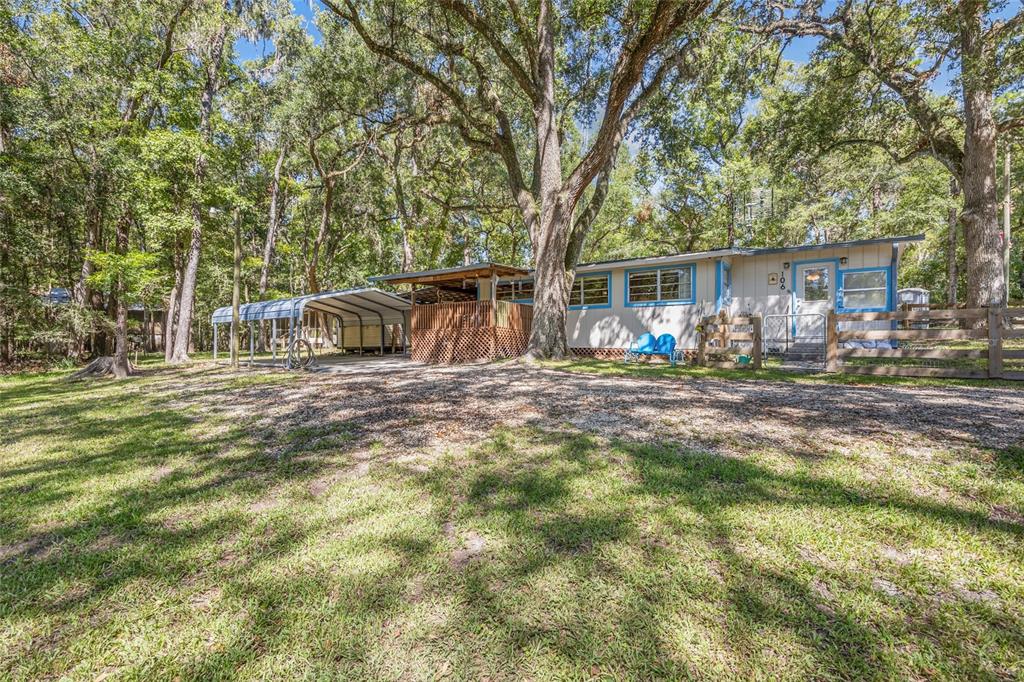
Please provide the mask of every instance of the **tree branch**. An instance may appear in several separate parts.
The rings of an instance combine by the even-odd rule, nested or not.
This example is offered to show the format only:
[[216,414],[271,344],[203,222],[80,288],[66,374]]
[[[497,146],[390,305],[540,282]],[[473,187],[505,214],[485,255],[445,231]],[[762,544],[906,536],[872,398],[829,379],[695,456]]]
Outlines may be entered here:
[[358,11],[351,0],[342,0],[349,11],[344,11],[332,0],[322,0],[324,5],[342,19],[350,23],[370,50],[399,64],[412,73],[430,83],[454,105],[466,122],[477,128],[480,124],[471,113],[464,96],[442,78],[407,55],[378,41],[372,37],[358,16]]
[[540,89],[538,84],[523,68],[507,48],[496,35],[491,27],[483,16],[460,0],[438,0],[439,4],[454,12],[459,16],[479,35],[486,41],[532,103],[536,104],[540,98]]

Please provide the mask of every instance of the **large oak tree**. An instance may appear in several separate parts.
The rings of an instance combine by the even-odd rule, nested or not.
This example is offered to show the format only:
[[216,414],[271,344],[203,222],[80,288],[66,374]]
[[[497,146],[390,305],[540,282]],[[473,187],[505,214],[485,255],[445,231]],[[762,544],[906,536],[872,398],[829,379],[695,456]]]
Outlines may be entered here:
[[[325,0],[323,4],[355,29],[370,49],[430,84],[451,112],[449,120],[470,146],[495,154],[504,165],[509,189],[529,234],[536,268],[533,327],[528,356],[560,358],[568,354],[565,321],[574,268],[589,229],[602,206],[618,150],[633,121],[660,90],[691,75],[691,62],[713,0],[659,0],[648,2],[479,2],[443,0],[437,2]],[[569,165],[565,142],[580,123],[593,128],[590,144]]]
[[[996,96],[1018,90],[1024,79],[1019,60],[1024,13],[998,18],[1009,6],[997,0],[959,0],[953,3],[924,0],[842,0],[828,12],[823,1],[760,0],[753,3],[761,20],[749,30],[788,39],[805,36],[821,39],[812,61],[822,68],[818,86],[829,90],[829,116],[813,116],[817,135],[827,151],[841,145],[862,144],[883,148],[899,163],[921,156],[931,156],[944,164],[963,191],[963,209],[960,215],[967,255],[968,306],[998,305],[1004,301],[1006,285],[996,183],[997,135],[1024,126],[1024,118],[1010,108],[998,113]],[[940,78],[951,77],[959,89],[959,97],[941,95]],[[849,108],[842,102],[855,95],[860,99]]]

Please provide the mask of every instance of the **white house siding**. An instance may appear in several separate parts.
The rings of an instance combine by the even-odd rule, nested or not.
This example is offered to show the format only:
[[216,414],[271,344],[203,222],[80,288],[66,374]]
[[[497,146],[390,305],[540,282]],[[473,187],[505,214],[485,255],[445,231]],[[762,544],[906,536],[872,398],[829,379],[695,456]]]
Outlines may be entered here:
[[676,337],[678,348],[694,348],[697,344],[695,327],[702,317],[714,313],[716,301],[715,274],[716,262],[712,260],[696,261],[694,304],[679,304],[626,306],[626,268],[615,268],[602,271],[611,273],[611,306],[567,311],[567,334],[569,346],[575,348],[624,348],[646,331],[658,336],[667,332]]
[[[792,301],[793,276],[796,262],[837,260],[842,257],[848,258],[848,263],[837,266],[839,270],[873,267],[889,267],[892,259],[892,244],[886,243],[836,249],[814,250],[752,256],[737,256],[733,258],[732,268],[733,282],[733,300],[729,311],[737,315],[756,314],[789,314]],[[768,285],[768,273],[775,273],[785,277],[785,290],[780,289],[779,285]],[[785,262],[792,264],[788,270],[782,266]]]
[[[582,271],[588,274],[608,272],[611,276],[611,306],[569,311],[567,315],[567,334],[570,348],[622,349],[645,332],[674,334],[679,348],[694,349],[697,345],[696,326],[701,318],[716,313],[716,274],[719,258],[707,258],[695,261],[684,257],[673,263],[659,263],[659,268],[688,263],[696,263],[695,304],[626,306],[625,271],[640,268],[588,266]],[[882,243],[860,246],[788,252],[753,256],[732,255],[721,259],[732,267],[732,300],[723,307],[734,315],[761,314],[784,314],[790,312],[792,281],[796,263],[806,261],[849,259],[847,263],[838,265],[838,270],[872,267],[889,267],[892,262],[892,243]],[[785,290],[768,283],[769,272],[785,276]],[[479,297],[486,300],[490,295],[490,282],[484,278],[479,285]],[[856,325],[870,328],[887,328],[888,323],[871,322]],[[788,270],[782,266],[785,262],[792,264]]]

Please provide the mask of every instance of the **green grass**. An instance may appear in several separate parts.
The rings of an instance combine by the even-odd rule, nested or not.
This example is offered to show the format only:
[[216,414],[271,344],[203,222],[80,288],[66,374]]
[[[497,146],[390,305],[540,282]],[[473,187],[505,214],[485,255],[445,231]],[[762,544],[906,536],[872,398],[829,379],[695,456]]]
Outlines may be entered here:
[[675,367],[663,362],[646,362],[625,364],[620,360],[600,360],[585,358],[576,358],[571,360],[543,362],[543,366],[564,371],[612,376],[629,376],[659,378],[710,378],[736,380],[762,380],[778,382],[810,384],[877,385],[912,386],[965,386],[1010,388],[1024,392],[1024,381],[977,379],[920,378],[916,377],[881,376],[784,370],[775,363],[768,362],[760,371],[747,368],[714,368],[680,364]]
[[[910,450],[869,434],[842,453],[777,442],[738,455],[688,449],[671,442],[610,441],[570,427],[499,428],[478,442],[441,453],[390,451],[342,421],[273,429],[263,420],[279,392],[317,377],[279,372],[235,375],[204,365],[189,371],[150,367],[129,382],[62,383],[55,374],[0,378],[0,679],[320,679],[623,679],[682,678],[711,679],[1011,679],[1024,673],[1024,450],[947,449],[935,441]],[[646,367],[621,370],[640,376],[749,376],[731,372]],[[241,410],[216,417],[203,406],[212,398]],[[611,364],[574,363],[571,371],[620,371]],[[343,386],[318,392],[322,400],[344,400]]]

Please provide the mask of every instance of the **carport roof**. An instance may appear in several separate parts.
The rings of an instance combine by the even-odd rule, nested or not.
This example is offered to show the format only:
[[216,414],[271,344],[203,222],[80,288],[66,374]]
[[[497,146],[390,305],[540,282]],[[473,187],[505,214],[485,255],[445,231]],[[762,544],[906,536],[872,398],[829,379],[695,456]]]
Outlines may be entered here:
[[529,274],[529,270],[518,267],[491,262],[481,262],[457,267],[423,271],[376,276],[368,278],[370,282],[386,282],[392,284],[410,283],[415,284],[437,284],[456,281],[492,277],[521,277]]
[[[406,312],[412,308],[408,300],[375,288],[356,288],[323,292],[297,297],[244,304],[240,306],[240,320],[245,321],[254,321],[278,319],[301,319],[304,311],[313,310],[340,317],[344,322],[365,323],[404,324]],[[211,319],[214,324],[230,323],[232,316],[231,306],[215,309]]]

